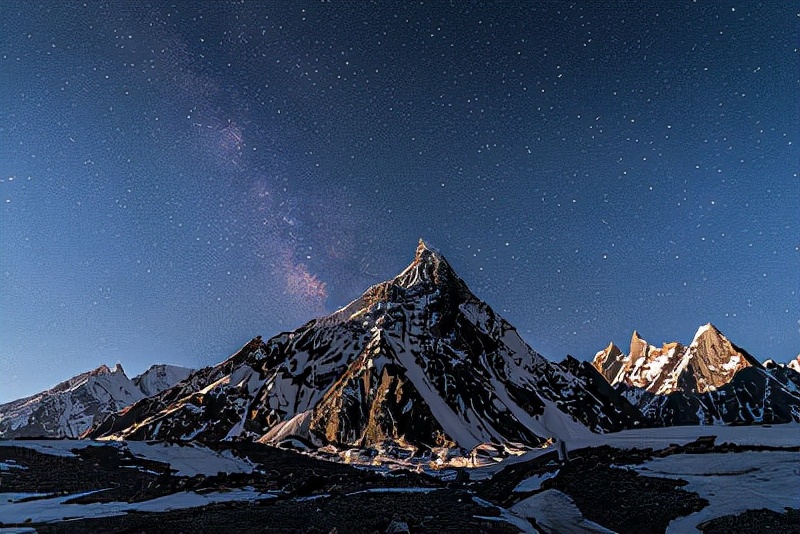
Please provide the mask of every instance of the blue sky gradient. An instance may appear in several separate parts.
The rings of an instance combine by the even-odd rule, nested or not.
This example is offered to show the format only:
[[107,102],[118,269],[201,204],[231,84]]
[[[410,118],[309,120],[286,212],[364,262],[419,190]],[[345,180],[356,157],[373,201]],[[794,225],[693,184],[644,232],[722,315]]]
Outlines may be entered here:
[[554,360],[569,354],[586,359],[613,340],[625,348],[634,328],[653,344],[676,340],[688,343],[699,326],[709,321],[758,358],[786,361],[800,352],[800,223],[797,7],[794,2],[406,2],[397,4],[342,2],[219,2],[0,2],[0,402],[35,392],[84,370],[120,361],[131,376],[158,361],[200,367],[220,361],[255,335],[270,336],[346,304],[368,286],[398,273],[410,262],[420,236],[443,253],[476,294],[512,322],[533,347]]

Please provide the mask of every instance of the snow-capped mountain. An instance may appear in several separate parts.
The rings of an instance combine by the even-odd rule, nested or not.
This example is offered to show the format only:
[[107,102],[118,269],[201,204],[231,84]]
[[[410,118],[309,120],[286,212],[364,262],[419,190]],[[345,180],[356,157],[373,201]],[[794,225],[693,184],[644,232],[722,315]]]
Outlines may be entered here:
[[657,425],[733,423],[772,423],[800,421],[800,374],[793,371],[791,364],[784,366],[769,361],[764,366],[744,350],[729,341],[719,330],[709,323],[701,327],[688,347],[677,342],[667,343],[660,348],[650,345],[634,331],[627,356],[613,343],[595,355],[592,364],[612,385],[641,410],[650,422]]
[[513,327],[473,294],[439,253],[420,242],[413,262],[394,279],[372,286],[359,298],[330,316],[312,321],[294,331],[280,334],[265,342],[257,337],[221,364],[198,371],[183,382],[151,398],[141,400],[95,427],[87,436],[133,439],[251,439],[274,443],[292,439],[319,446],[384,448],[388,445],[418,451],[444,447],[469,451],[484,442],[538,444],[553,437],[568,441],[598,431],[616,430],[639,424],[642,415],[609,386],[591,368],[576,372],[549,361],[526,345]]
[[189,375],[194,370],[175,366],[155,365],[132,380],[128,378],[121,366],[117,364],[113,370],[104,365],[71,378],[46,391],[21,399],[0,405],[0,438],[38,437],[58,437],[77,438],[90,427],[93,423],[145,397],[166,389]]
[[650,345],[635,331],[632,336],[629,355],[624,355],[614,343],[595,355],[593,364],[611,384],[622,383],[644,389],[655,394],[666,394],[677,391],[702,393],[712,391],[729,382],[738,371],[746,367],[759,364],[752,356],[730,342],[716,327],[709,323],[699,328],[688,348],[677,342],[666,343],[660,348]]

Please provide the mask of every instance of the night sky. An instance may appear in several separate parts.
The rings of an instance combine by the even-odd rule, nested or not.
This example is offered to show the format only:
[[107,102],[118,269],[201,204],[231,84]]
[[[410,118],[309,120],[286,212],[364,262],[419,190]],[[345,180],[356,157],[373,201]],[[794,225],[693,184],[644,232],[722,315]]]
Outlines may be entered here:
[[676,340],[688,343],[699,326],[709,321],[758,358],[786,361],[800,352],[800,240],[798,3],[789,1],[507,2],[66,2],[0,2],[0,402],[30,394],[98,365],[120,362],[131,377],[157,361],[198,367],[219,362],[255,335],[271,336],[344,305],[372,284],[394,276],[411,261],[420,236],[443,253],[475,293],[516,326],[528,343],[551,359],[590,358],[613,339],[625,349],[634,328],[653,344]]

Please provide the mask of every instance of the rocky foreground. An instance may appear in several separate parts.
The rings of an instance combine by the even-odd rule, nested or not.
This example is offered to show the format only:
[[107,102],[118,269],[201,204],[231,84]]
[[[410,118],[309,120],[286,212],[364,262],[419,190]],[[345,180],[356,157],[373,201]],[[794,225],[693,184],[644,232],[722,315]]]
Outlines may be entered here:
[[[2,442],[0,449],[0,526],[18,532],[202,532],[237,531],[326,533],[483,532],[691,532],[683,527],[691,522],[702,532],[799,532],[800,503],[791,504],[792,465],[800,465],[800,446],[719,444],[711,435],[686,443],[654,448],[619,448],[606,445],[571,451],[569,462],[561,462],[553,449],[545,449],[486,468],[436,471],[381,468],[330,462],[256,443],[220,443],[216,445],[53,441]],[[762,483],[765,496],[775,492],[775,484],[783,484],[787,507],[763,506],[750,490],[753,483]],[[727,504],[714,501],[734,486],[751,510],[715,515],[715,506],[724,513]],[[714,491],[692,491],[703,486],[702,476],[721,485]]]

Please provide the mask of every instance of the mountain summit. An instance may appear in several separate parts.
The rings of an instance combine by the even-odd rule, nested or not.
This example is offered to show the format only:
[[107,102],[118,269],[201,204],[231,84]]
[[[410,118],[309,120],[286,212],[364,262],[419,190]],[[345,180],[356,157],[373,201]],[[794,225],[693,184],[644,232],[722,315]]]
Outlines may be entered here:
[[469,451],[484,443],[537,445],[551,438],[570,440],[591,439],[591,431],[618,430],[639,423],[641,414],[603,381],[590,365],[578,372],[545,359],[523,342],[515,329],[472,293],[442,255],[420,241],[413,262],[393,279],[372,286],[356,300],[327,317],[313,320],[295,331],[280,334],[265,342],[257,337],[223,363],[199,371],[177,386],[137,403],[94,428],[89,436],[134,439],[249,439],[272,443],[301,443],[315,447],[404,449],[414,453],[441,448]]

